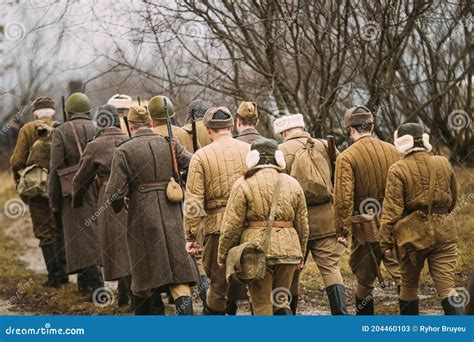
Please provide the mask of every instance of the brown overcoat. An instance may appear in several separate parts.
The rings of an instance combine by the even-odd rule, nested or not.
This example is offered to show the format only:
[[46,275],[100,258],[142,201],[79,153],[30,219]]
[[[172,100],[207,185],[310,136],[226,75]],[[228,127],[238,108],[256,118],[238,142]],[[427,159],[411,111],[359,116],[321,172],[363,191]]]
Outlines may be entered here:
[[99,231],[97,223],[90,218],[95,216],[97,199],[97,189],[93,183],[84,196],[84,204],[81,208],[73,209],[71,203],[71,196],[66,197],[62,196],[60,180],[57,171],[63,168],[77,164],[81,158],[69,123],[74,124],[77,132],[81,147],[84,150],[88,141],[92,139],[96,133],[95,126],[87,114],[73,114],[68,122],[62,124],[53,130],[51,154],[50,171],[48,183],[49,187],[49,200],[50,206],[61,210],[65,242],[67,266],[68,273],[73,274],[87,267],[101,264],[101,247],[99,241]]
[[[186,283],[193,284],[197,279],[192,262],[185,250],[185,242],[182,224],[182,216],[179,203],[172,203],[167,199],[165,189],[167,183],[172,176],[172,166],[168,143],[163,136],[154,133],[152,129],[146,128],[140,128],[134,137],[118,146],[115,152],[112,164],[111,172],[106,192],[108,198],[112,199],[112,206],[117,212],[121,209],[128,185],[128,212],[127,241],[130,259],[133,292],[142,292],[169,285]],[[177,143],[177,158],[181,168],[187,170],[191,156],[181,144]],[[158,190],[145,190],[139,187],[151,183],[159,183]]]
[[96,218],[99,226],[104,278],[107,281],[117,280],[122,277],[130,274],[130,267],[128,255],[126,239],[127,223],[127,214],[125,210],[117,214],[113,211],[109,201],[106,200],[105,191],[110,174],[110,169],[112,164],[112,160],[116,146],[128,139],[127,135],[123,133],[121,129],[116,127],[109,127],[104,130],[101,135],[96,138],[88,144],[81,158],[80,167],[74,178],[73,185],[73,191],[72,202],[74,208],[82,206],[85,194],[90,186],[97,177],[100,185],[97,207],[98,214]]

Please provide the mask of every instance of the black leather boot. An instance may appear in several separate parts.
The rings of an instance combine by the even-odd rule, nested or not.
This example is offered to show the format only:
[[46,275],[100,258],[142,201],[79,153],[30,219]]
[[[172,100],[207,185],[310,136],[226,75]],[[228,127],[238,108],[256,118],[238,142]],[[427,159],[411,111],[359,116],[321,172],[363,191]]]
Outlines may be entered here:
[[274,311],[274,315],[276,316],[277,315],[293,315],[293,311],[291,309],[285,308],[281,308]]
[[226,305],[226,309],[225,310],[227,315],[230,315],[235,316],[237,312],[237,301],[235,300],[231,300],[233,301],[227,301]]
[[419,315],[419,300],[417,299],[413,301],[406,301],[399,299],[400,316],[401,315]]
[[58,268],[57,261],[55,254],[55,250],[53,244],[41,246],[42,252],[47,270],[48,275],[47,276],[47,281],[43,283],[43,286],[55,288],[59,287],[59,280],[57,277],[57,272]]
[[151,315],[159,315],[157,316],[165,315],[165,305],[162,299],[160,291],[157,290],[152,292],[151,299]]
[[214,310],[210,308],[208,306],[203,310],[203,314],[206,315],[225,315],[225,310],[221,311]]
[[453,306],[452,302],[453,303],[459,303],[461,302],[458,297],[450,297],[443,299],[441,303],[445,314],[446,315],[463,315],[463,310],[462,306]]
[[93,301],[93,294],[95,290],[99,288],[104,286],[102,275],[99,266],[90,266],[80,271],[77,278],[78,284],[78,290],[86,295],[88,301]]
[[374,302],[373,298],[370,296],[363,300],[362,300],[356,297],[355,299],[356,303],[356,315],[374,315]]
[[176,299],[175,298],[176,314],[179,315],[193,315],[193,301],[191,296],[182,296]]
[[145,298],[132,295],[132,300],[134,308],[135,314],[136,315],[151,315],[151,296]]
[[293,315],[295,315],[297,314],[297,310],[299,295],[292,295],[291,298],[290,304],[290,308],[292,312]]
[[57,261],[57,277],[61,285],[69,283],[69,279],[67,271],[66,257],[65,252],[64,239],[60,238],[53,244]]
[[118,281],[118,307],[123,306],[128,305],[131,292],[130,293],[131,283],[131,277],[130,275],[122,277]]
[[326,290],[328,297],[332,315],[348,315],[345,293],[345,287],[340,284],[335,284],[327,287]]

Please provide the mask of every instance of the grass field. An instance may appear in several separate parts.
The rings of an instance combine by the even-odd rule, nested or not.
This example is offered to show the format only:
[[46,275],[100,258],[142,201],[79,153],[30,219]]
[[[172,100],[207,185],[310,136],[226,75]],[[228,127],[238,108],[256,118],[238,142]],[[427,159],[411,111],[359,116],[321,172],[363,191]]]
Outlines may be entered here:
[[[0,225],[0,299],[15,311],[34,314],[128,314],[127,309],[119,309],[115,304],[102,308],[87,302],[76,294],[75,285],[71,283],[59,289],[48,289],[41,286],[45,278],[45,274],[39,274],[27,268],[27,265],[20,256],[28,252],[22,237],[31,239],[32,232],[27,213],[21,222],[6,217],[2,213]],[[474,263],[473,233],[474,223],[474,169],[456,168],[460,191],[459,204],[453,219],[458,229],[459,238],[456,282],[457,286],[465,286],[469,269]],[[314,263],[310,261],[306,266],[302,276],[302,284],[301,309],[304,314],[318,314],[325,313],[329,310],[322,280]],[[440,313],[440,305],[436,298],[435,291],[426,267],[422,275],[422,284],[420,288],[421,309],[426,313]],[[398,314],[398,309],[396,289],[392,288],[378,291],[376,295],[377,314]],[[348,266],[349,249],[345,249],[340,265],[347,289],[348,304],[353,312],[353,294],[355,286],[355,280]],[[12,179],[8,173],[0,174],[0,204],[2,208],[9,199],[17,197]],[[8,233],[8,227],[13,227],[18,230],[14,237]],[[168,307],[169,311],[173,313],[173,307]]]

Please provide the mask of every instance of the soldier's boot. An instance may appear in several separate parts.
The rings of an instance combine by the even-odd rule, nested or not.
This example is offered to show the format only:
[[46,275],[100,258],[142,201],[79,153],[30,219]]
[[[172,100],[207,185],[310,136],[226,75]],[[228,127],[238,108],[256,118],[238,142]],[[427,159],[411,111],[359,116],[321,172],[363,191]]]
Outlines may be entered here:
[[59,287],[59,281],[57,277],[57,270],[58,268],[57,261],[53,244],[49,244],[47,245],[41,246],[42,252],[47,270],[48,275],[47,276],[47,281],[43,283],[43,286],[56,288]]
[[132,276],[128,275],[123,277],[118,280],[118,306],[124,306],[128,304],[130,299],[131,277]]
[[230,300],[226,302],[226,307],[225,311],[227,315],[236,315],[237,311],[237,300]]
[[175,299],[176,314],[179,315],[193,315],[193,301],[191,296],[182,296]]
[[206,306],[207,307],[203,310],[203,314],[206,315],[225,315],[225,310],[221,311],[211,309],[210,307]]
[[419,315],[419,300],[417,299],[413,301],[406,301],[399,299],[400,316],[401,315]]
[[151,298],[151,315],[159,315],[157,316],[165,315],[165,305],[162,299],[161,294],[162,293],[157,290],[152,293]]
[[360,299],[356,297],[355,296],[356,306],[356,315],[374,315],[374,302],[373,297],[369,296],[365,298],[367,299]]
[[57,261],[58,271],[57,277],[58,277],[60,285],[61,284],[67,284],[69,281],[67,270],[66,257],[65,252],[64,239],[60,237],[54,244],[55,253]]
[[460,303],[461,301],[459,297],[455,296],[451,296],[442,300],[442,302],[441,302],[445,315],[463,315],[463,310],[461,306],[455,306],[451,303]]
[[198,287],[198,293],[203,305],[203,311],[207,306],[207,302],[206,298],[207,296],[207,292],[209,288],[209,278],[205,275],[201,275]]
[[348,315],[346,300],[345,291],[345,287],[340,284],[335,284],[327,287],[326,290],[328,297],[332,315]]
[[291,296],[290,306],[291,312],[292,310],[293,315],[295,315],[297,314],[297,310],[299,295],[296,294]]
[[275,310],[274,313],[275,317],[277,315],[294,315],[292,310],[287,308],[282,308]]
[[132,295],[132,301],[134,308],[135,315],[150,315],[152,314],[151,305],[151,296],[145,298]]
[[175,303],[175,302],[170,290],[168,289],[166,293],[167,298],[169,306],[170,305],[176,304]]
[[77,280],[79,293],[80,292],[86,295],[86,300],[90,301],[94,300],[93,296],[96,289],[100,288],[104,286],[103,280],[100,268],[97,266],[91,266],[84,269],[80,272],[78,274]]

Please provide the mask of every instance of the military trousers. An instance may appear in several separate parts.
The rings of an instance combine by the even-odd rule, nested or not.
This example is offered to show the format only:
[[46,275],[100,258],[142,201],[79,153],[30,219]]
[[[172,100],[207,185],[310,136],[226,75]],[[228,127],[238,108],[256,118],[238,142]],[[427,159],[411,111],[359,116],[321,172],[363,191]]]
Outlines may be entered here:
[[250,298],[252,303],[252,307],[254,315],[273,315],[273,312],[279,309],[290,309],[289,304],[291,300],[290,288],[296,269],[296,265],[292,264],[280,264],[267,266],[267,270],[265,276],[262,280],[252,282],[249,286]]
[[[330,236],[308,241],[305,258],[304,257],[305,264],[310,252],[317,266],[326,287],[336,284],[344,284],[339,266],[339,262],[344,248],[341,244],[337,243],[337,239],[336,236]],[[299,292],[299,285],[300,271],[296,271],[291,287],[291,293],[296,296]]]
[[[174,299],[185,296],[191,296],[191,293],[190,288],[188,284],[171,284],[169,285],[168,285],[171,295]],[[145,298],[150,297],[156,290],[160,293],[162,292],[162,288],[158,289],[151,289],[147,291],[143,291],[137,292],[132,291],[133,295],[137,296],[138,297]]]
[[225,267],[219,267],[217,260],[219,241],[219,234],[208,234],[204,240],[204,247],[202,259],[205,272],[209,279],[209,287],[207,295],[207,306],[214,311],[224,311],[226,307],[228,285],[226,279],[226,271]]
[[455,277],[457,250],[457,243],[437,243],[433,246],[426,250],[411,252],[400,257],[401,284],[400,299],[404,301],[415,301],[418,297],[418,291],[420,278],[425,262],[429,263],[428,264],[430,276],[432,277],[437,293],[438,298],[442,300],[450,296],[456,296],[455,285]]
[[48,199],[41,197],[36,197],[29,200],[29,205],[32,222],[33,227],[34,235],[39,241],[39,245],[40,247],[53,244],[62,237],[62,234],[56,226],[54,222],[53,214],[50,211]]
[[[353,273],[356,277],[357,281],[356,297],[362,300],[372,295],[372,292],[375,286],[375,282],[377,278],[377,270],[381,265],[382,262],[390,275],[398,286],[401,281],[400,271],[397,259],[394,257],[387,258],[382,252],[379,244],[377,243],[360,245],[353,241],[349,264]],[[374,252],[372,253],[370,249]]]

